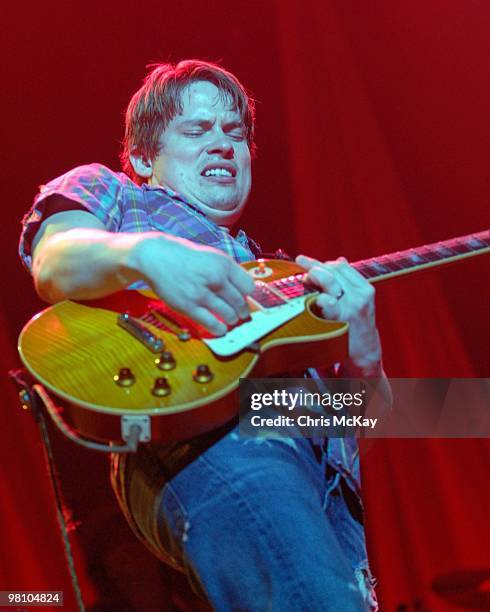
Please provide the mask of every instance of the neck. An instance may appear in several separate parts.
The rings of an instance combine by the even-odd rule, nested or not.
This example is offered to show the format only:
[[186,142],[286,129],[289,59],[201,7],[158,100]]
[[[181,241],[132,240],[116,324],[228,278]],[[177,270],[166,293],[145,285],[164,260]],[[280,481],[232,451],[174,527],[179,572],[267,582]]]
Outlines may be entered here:
[[356,262],[351,265],[372,283],[433,267],[453,263],[469,257],[482,254],[490,251],[490,230],[481,232],[402,251]]

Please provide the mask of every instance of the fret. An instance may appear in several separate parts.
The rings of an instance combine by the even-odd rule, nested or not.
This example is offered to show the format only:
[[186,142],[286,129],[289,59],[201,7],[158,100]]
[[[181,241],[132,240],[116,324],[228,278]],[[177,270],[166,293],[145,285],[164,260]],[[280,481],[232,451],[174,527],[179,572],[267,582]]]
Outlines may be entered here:
[[306,274],[302,273],[273,281],[267,284],[256,280],[254,292],[250,295],[252,299],[263,308],[268,309],[283,305],[289,300],[306,296],[313,293],[318,293],[318,288],[310,283],[305,282]]
[[284,289],[280,290],[281,295],[289,299],[306,295],[308,292],[304,291],[303,288],[297,287],[299,288],[294,288]]
[[478,237],[474,235],[468,238],[467,244],[472,248],[470,249],[474,250],[479,249],[489,245],[489,241],[487,237],[486,242],[484,237]]
[[376,277],[380,275],[380,273],[375,269],[371,266],[365,264],[365,263],[361,262],[358,264],[353,264],[357,271],[367,279]]
[[384,265],[374,259],[365,259],[353,265],[358,271],[367,276],[379,276],[382,274],[388,274],[392,271]]
[[434,245],[433,249],[436,253],[441,255],[444,258],[450,257],[456,255],[457,253],[450,248],[447,244],[443,243],[436,243],[438,244]]
[[[414,267],[419,264],[414,262],[411,258],[401,256],[396,258],[396,264],[399,265],[401,269],[405,269]],[[401,252],[400,255],[402,255]]]
[[428,261],[418,250],[414,248],[409,250],[410,251],[406,251],[407,255],[408,258],[416,265],[420,265],[426,263]]
[[453,251],[458,254],[462,254],[470,252],[472,252],[472,249],[468,245],[463,242],[455,240],[451,241],[450,246]]
[[427,247],[421,247],[418,249],[418,253],[424,257],[427,261],[427,263],[429,262],[438,261],[442,258],[440,256],[429,248]]
[[255,288],[253,292],[250,297],[257,303],[264,308],[268,309],[280,305],[287,303],[284,299],[277,295],[268,288],[266,284],[258,281],[255,284]]
[[377,274],[386,274],[390,272],[391,272],[390,268],[386,266],[386,264],[377,260],[373,259],[372,259],[370,260],[369,261],[369,265],[375,270]]
[[304,281],[305,275],[300,274],[277,280],[270,283],[268,283],[282,294],[286,299],[290,299],[307,295],[319,291],[316,287]]
[[388,272],[393,272],[402,269],[401,266],[398,265],[394,259],[392,259],[388,256],[383,256],[385,257],[378,258],[378,262],[383,266],[388,269]]

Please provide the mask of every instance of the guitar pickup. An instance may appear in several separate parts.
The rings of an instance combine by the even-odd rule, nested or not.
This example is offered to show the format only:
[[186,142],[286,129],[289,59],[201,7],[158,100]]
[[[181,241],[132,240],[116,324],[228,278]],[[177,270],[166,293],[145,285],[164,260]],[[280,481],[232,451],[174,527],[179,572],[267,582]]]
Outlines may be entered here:
[[164,342],[136,318],[130,316],[128,313],[118,315],[117,321],[118,325],[127,331],[148,348],[151,352],[156,353],[161,352],[164,348]]

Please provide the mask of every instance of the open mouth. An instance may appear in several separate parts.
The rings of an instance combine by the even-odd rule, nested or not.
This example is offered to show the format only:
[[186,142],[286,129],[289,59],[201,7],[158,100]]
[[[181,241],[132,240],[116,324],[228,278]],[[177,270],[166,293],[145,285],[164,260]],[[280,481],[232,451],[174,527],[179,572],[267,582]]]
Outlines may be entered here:
[[207,178],[213,177],[222,178],[235,178],[237,173],[236,168],[228,164],[224,165],[209,165],[205,167],[201,173],[201,175]]

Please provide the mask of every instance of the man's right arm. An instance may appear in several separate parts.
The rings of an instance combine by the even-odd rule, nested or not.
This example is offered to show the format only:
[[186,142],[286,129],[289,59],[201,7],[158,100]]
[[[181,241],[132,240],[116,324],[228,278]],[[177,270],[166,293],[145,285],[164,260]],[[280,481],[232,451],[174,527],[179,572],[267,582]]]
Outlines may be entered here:
[[129,233],[108,232],[102,222],[91,213],[79,210],[68,210],[51,215],[43,221],[32,242],[34,283],[40,297],[51,303],[66,299],[91,299],[105,296],[125,288],[136,281],[142,280],[163,300],[173,308],[184,313],[216,335],[225,334],[227,327],[248,316],[248,308],[244,297],[253,291],[253,283],[249,275],[228,256],[213,248],[194,244],[190,241],[159,232]]

